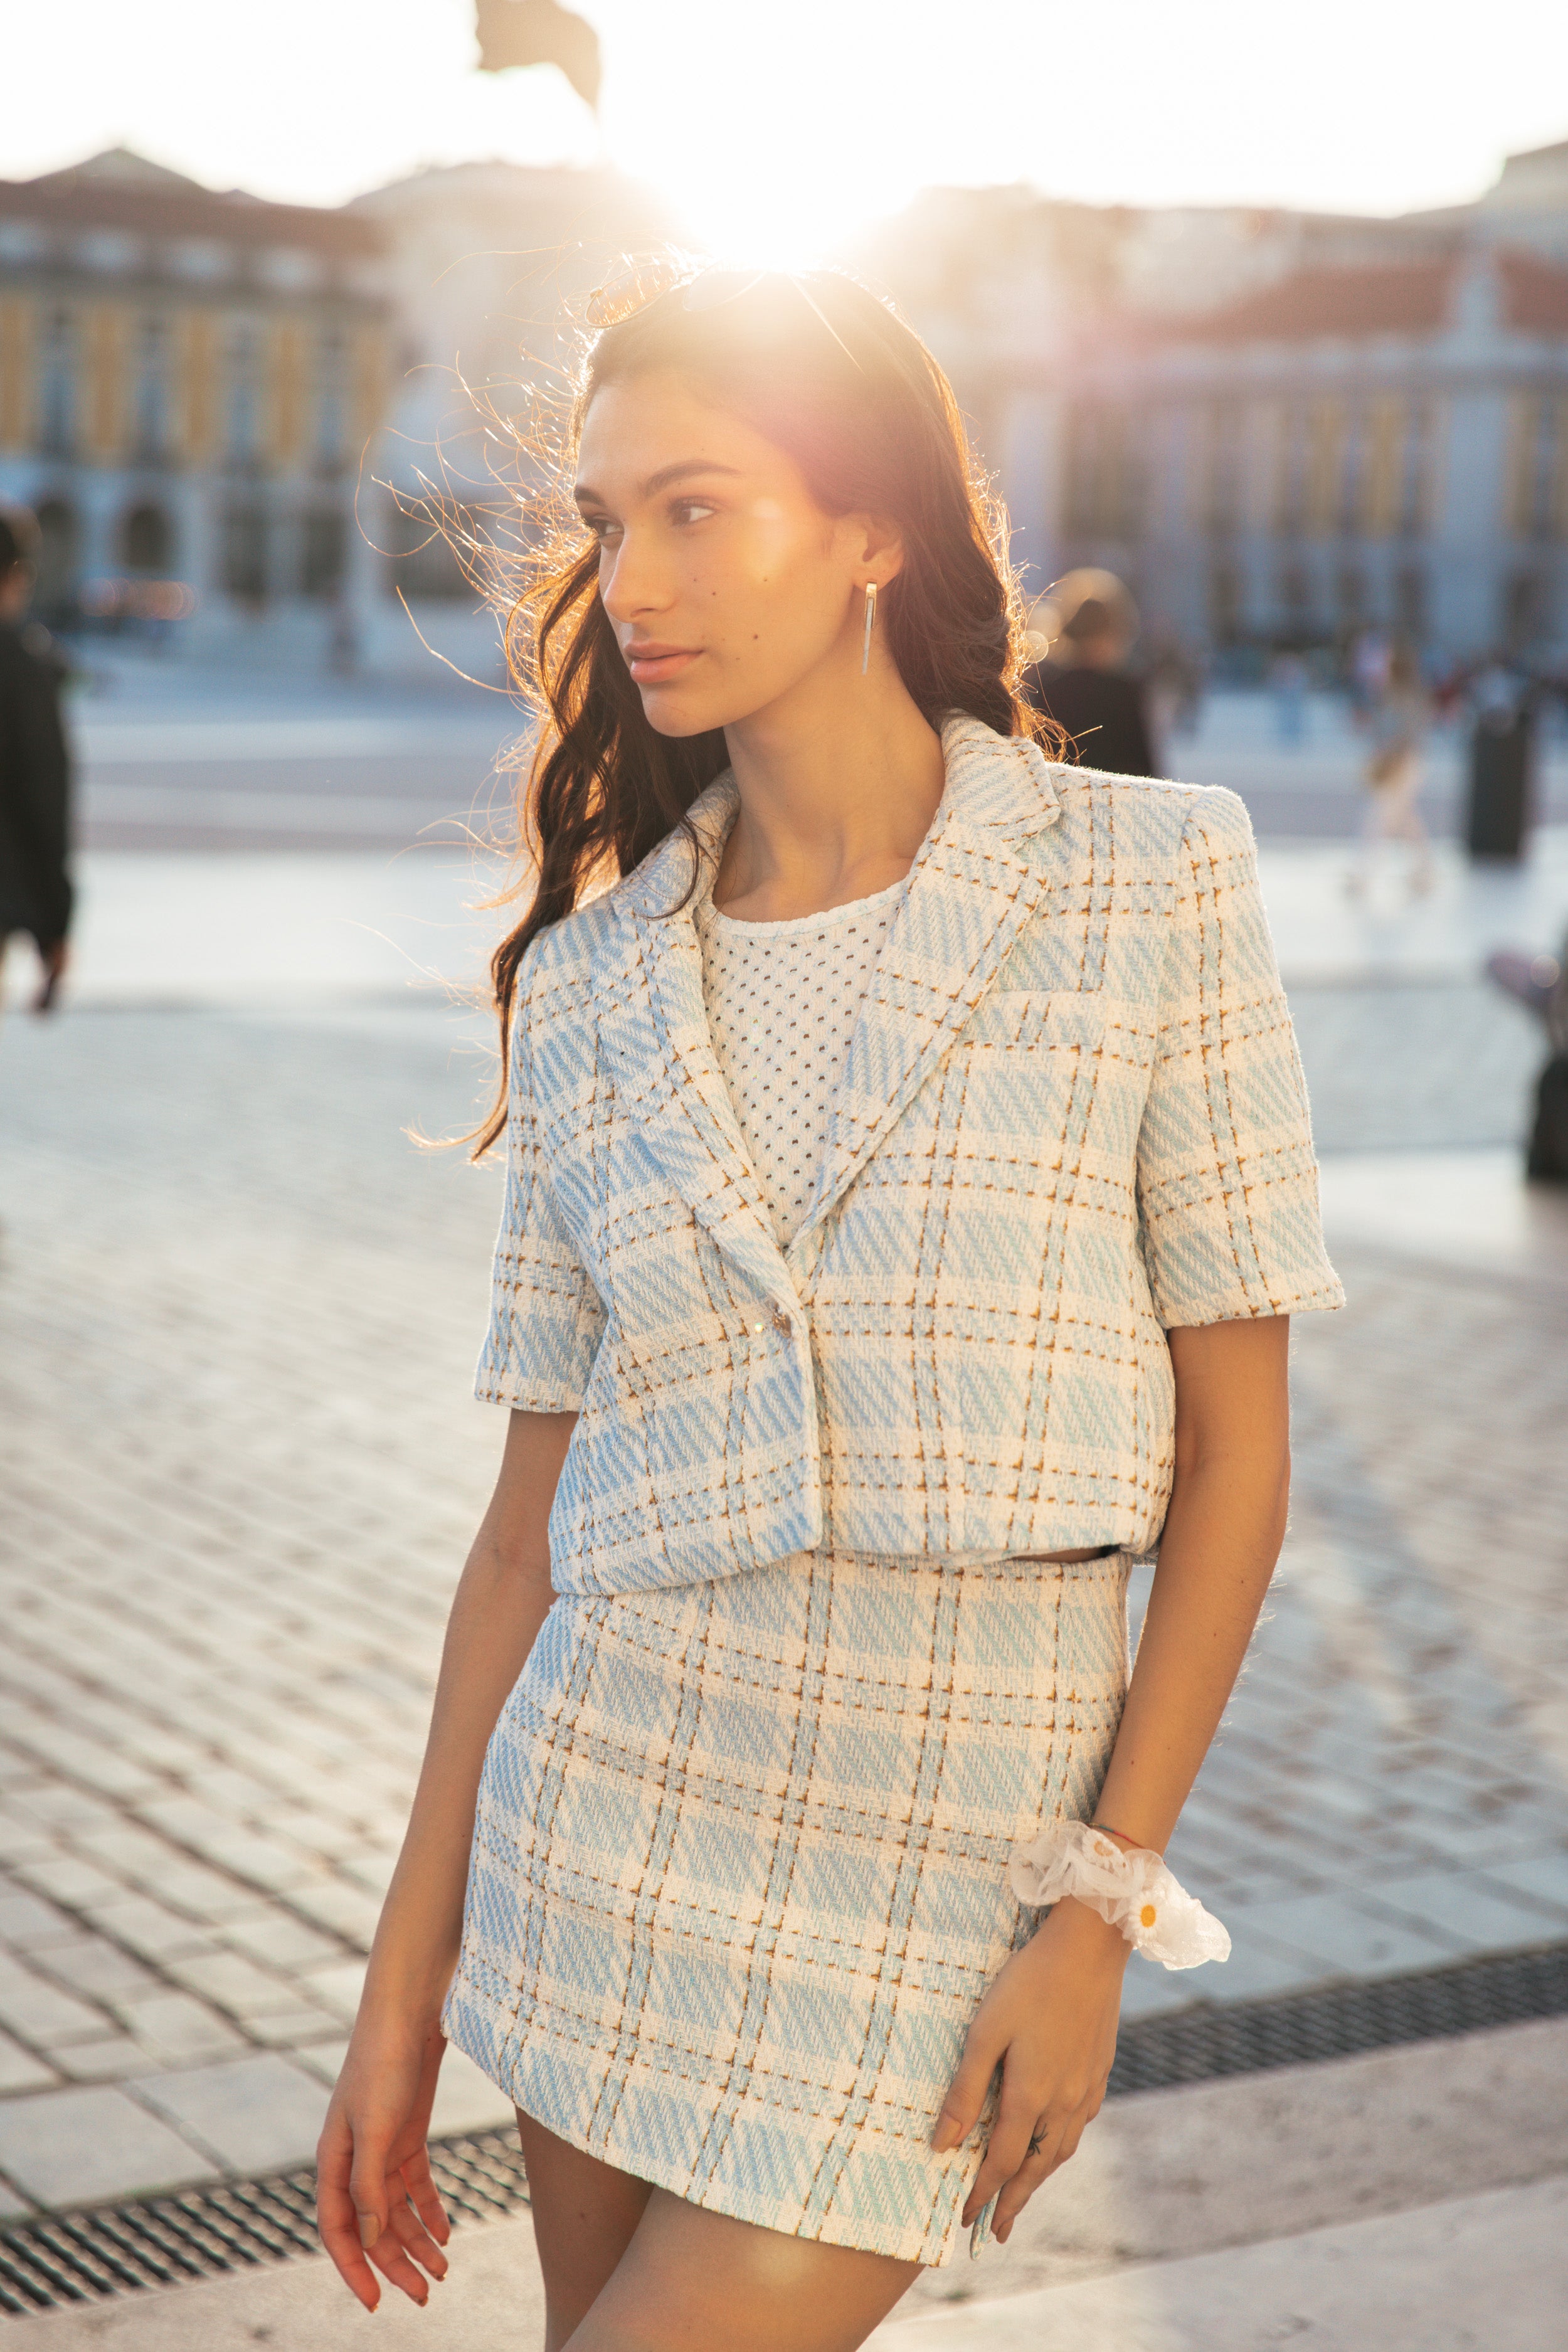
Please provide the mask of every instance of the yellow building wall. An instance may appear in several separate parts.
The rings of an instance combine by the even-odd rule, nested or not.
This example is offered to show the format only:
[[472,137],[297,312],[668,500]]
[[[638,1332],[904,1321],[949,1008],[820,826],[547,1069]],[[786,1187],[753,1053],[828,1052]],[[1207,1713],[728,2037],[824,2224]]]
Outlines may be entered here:
[[1384,538],[1394,535],[1400,529],[1405,454],[1408,417],[1407,403],[1398,397],[1384,397],[1373,403],[1369,415],[1363,489],[1363,529],[1369,538]]
[[303,460],[308,427],[309,402],[309,342],[304,326],[299,320],[286,319],[275,323],[270,333],[268,354],[268,451],[272,467],[281,472],[297,471]]
[[354,455],[358,456],[383,421],[387,400],[389,366],[386,336],[379,327],[362,327],[355,331],[353,346],[352,418]]
[[81,342],[83,382],[80,412],[83,453],[90,463],[111,464],[119,458],[125,446],[132,313],[121,304],[93,304],[83,319]]
[[1321,537],[1332,535],[1339,528],[1346,420],[1340,402],[1326,399],[1314,404],[1309,414],[1304,522],[1309,534]]
[[0,297],[0,449],[23,452],[33,447],[37,431],[35,389],[37,357],[37,318],[35,303],[24,296]]
[[182,462],[196,468],[207,465],[215,453],[219,408],[219,324],[216,316],[204,309],[192,309],[181,314],[175,323],[174,445]]

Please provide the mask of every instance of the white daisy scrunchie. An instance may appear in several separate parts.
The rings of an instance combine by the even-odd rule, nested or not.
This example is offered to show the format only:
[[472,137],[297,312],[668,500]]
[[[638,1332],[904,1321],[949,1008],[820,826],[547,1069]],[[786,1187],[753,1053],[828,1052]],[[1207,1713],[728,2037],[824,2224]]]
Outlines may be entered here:
[[1232,1947],[1228,1932],[1198,1901],[1184,1891],[1157,1853],[1142,1847],[1125,1850],[1105,1832],[1086,1822],[1063,1821],[1051,1824],[1031,1842],[1014,1848],[1007,1865],[1008,1884],[1018,1901],[1032,1907],[1048,1906],[1069,1895],[1088,1906],[1121,1932],[1137,1951],[1173,1970],[1228,1958]]

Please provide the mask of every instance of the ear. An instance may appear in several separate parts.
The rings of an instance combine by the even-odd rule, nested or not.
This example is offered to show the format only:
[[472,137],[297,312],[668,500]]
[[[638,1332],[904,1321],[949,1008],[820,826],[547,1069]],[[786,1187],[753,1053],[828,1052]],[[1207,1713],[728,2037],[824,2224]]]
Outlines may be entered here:
[[855,538],[854,554],[858,585],[874,583],[881,590],[900,572],[906,558],[902,533],[890,517],[862,513],[845,519],[853,524]]

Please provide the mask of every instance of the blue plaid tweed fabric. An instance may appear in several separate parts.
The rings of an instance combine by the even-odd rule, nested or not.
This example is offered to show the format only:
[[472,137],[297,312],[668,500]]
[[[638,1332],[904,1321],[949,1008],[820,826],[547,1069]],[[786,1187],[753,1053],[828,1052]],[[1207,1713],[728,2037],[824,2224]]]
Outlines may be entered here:
[[[1049,766],[1037,746],[955,718],[942,728],[947,780],[850,1037],[811,1206],[781,1251],[710,1045],[691,900],[692,845],[678,830],[617,886],[539,937],[523,961],[514,1037],[509,1178],[479,1393],[518,1408],[579,1412],[551,1519],[556,1586],[582,1593],[702,1582],[817,1548],[910,1559],[973,1559],[1104,1544],[1149,1550],[1162,1526],[1173,1469],[1170,1327],[1337,1307],[1343,1297],[1322,1246],[1306,1091],[1259,896],[1247,811],[1232,793]],[[690,812],[699,859],[716,861],[737,802],[727,775]]]
[[984,2136],[938,2158],[929,2137],[980,1995],[1035,1922],[1006,1889],[1008,1849],[1049,1820],[1091,1813],[1116,1732],[1126,1680],[1125,1556],[1070,1566],[894,1562],[818,1552],[714,1581],[557,1599],[491,1741],[481,1781],[461,1957],[444,2019],[446,2032],[531,2116],[573,2145],[695,2203],[774,2230],[932,2264],[951,2259]]

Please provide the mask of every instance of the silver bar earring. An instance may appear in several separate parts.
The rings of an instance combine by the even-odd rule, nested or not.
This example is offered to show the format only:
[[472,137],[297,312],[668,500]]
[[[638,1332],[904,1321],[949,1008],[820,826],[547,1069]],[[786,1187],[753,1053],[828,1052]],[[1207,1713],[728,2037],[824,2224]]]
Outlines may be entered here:
[[873,581],[868,583],[865,593],[866,600],[862,665],[862,676],[866,675],[868,667],[869,655],[876,614],[878,590],[877,583]]

